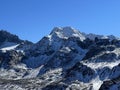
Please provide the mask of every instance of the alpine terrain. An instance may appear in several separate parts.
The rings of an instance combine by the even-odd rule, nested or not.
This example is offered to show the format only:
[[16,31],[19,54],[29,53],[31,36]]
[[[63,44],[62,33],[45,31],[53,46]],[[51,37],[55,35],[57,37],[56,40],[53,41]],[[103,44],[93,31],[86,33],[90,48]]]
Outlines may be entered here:
[[83,33],[73,28],[69,27],[55,27],[48,36],[43,37],[41,40],[36,43],[33,43],[29,41],[19,39],[19,37],[8,32],[3,30],[0,31],[0,90],[120,90],[120,39],[112,35],[106,36],[102,35],[90,34]]

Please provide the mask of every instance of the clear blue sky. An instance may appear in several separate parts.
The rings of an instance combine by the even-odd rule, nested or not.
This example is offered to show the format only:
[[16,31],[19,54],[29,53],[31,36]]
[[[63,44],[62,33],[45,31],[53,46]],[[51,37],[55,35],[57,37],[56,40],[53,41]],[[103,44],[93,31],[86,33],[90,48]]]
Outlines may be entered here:
[[35,42],[39,41],[43,36],[48,35],[55,26],[71,26],[75,28],[80,30],[82,32],[91,33],[102,34],[107,35],[112,34],[120,37],[120,0],[0,0],[0,29],[4,29],[14,34],[16,34],[22,39],[26,39]]

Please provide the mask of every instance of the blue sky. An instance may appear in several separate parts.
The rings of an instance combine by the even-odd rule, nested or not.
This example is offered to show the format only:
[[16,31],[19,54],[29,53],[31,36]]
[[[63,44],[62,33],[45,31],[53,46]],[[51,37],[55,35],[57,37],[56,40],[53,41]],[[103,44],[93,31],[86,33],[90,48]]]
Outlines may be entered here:
[[120,37],[120,0],[0,0],[0,29],[4,29],[14,34],[16,34],[22,39],[26,39],[35,42],[39,41],[42,37],[49,34],[53,28],[53,27],[60,26],[64,27],[65,26],[70,26],[80,30],[82,32],[91,33],[102,34],[107,35],[112,34]]

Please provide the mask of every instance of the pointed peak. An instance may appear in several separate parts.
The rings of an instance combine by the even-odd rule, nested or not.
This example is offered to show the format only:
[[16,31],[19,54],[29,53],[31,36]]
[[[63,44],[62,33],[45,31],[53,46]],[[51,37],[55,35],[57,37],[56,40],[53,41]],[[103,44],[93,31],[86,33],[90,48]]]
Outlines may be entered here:
[[80,32],[80,31],[77,30],[71,27],[67,26],[68,27],[55,27],[50,34],[52,36],[56,36],[60,38],[65,38],[74,37],[78,37],[82,40],[86,39],[84,37]]
[[52,31],[52,33],[55,32],[66,32],[64,31],[68,32],[73,31],[71,32],[78,31],[73,28],[69,26],[65,26],[67,27],[54,27]]
[[63,30],[76,30],[72,27],[68,26],[64,27],[63,26]]

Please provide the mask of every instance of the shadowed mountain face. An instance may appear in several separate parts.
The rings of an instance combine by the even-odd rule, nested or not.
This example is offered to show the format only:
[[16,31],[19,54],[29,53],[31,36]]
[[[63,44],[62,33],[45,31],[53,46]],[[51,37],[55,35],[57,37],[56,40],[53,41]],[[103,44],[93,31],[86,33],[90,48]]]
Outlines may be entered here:
[[86,34],[76,30],[74,28],[68,27],[55,27],[49,35],[44,37],[38,42],[34,44],[28,41],[20,40],[17,36],[5,31],[0,31],[0,88],[3,90],[9,89],[14,90],[68,90],[119,90],[120,88],[120,79],[119,81],[120,73],[120,39],[114,36],[107,36],[91,34]]
[[18,36],[12,34],[6,31],[2,30],[0,32],[0,43],[2,43],[6,41],[6,42],[10,42],[19,43],[23,41],[19,39]]

